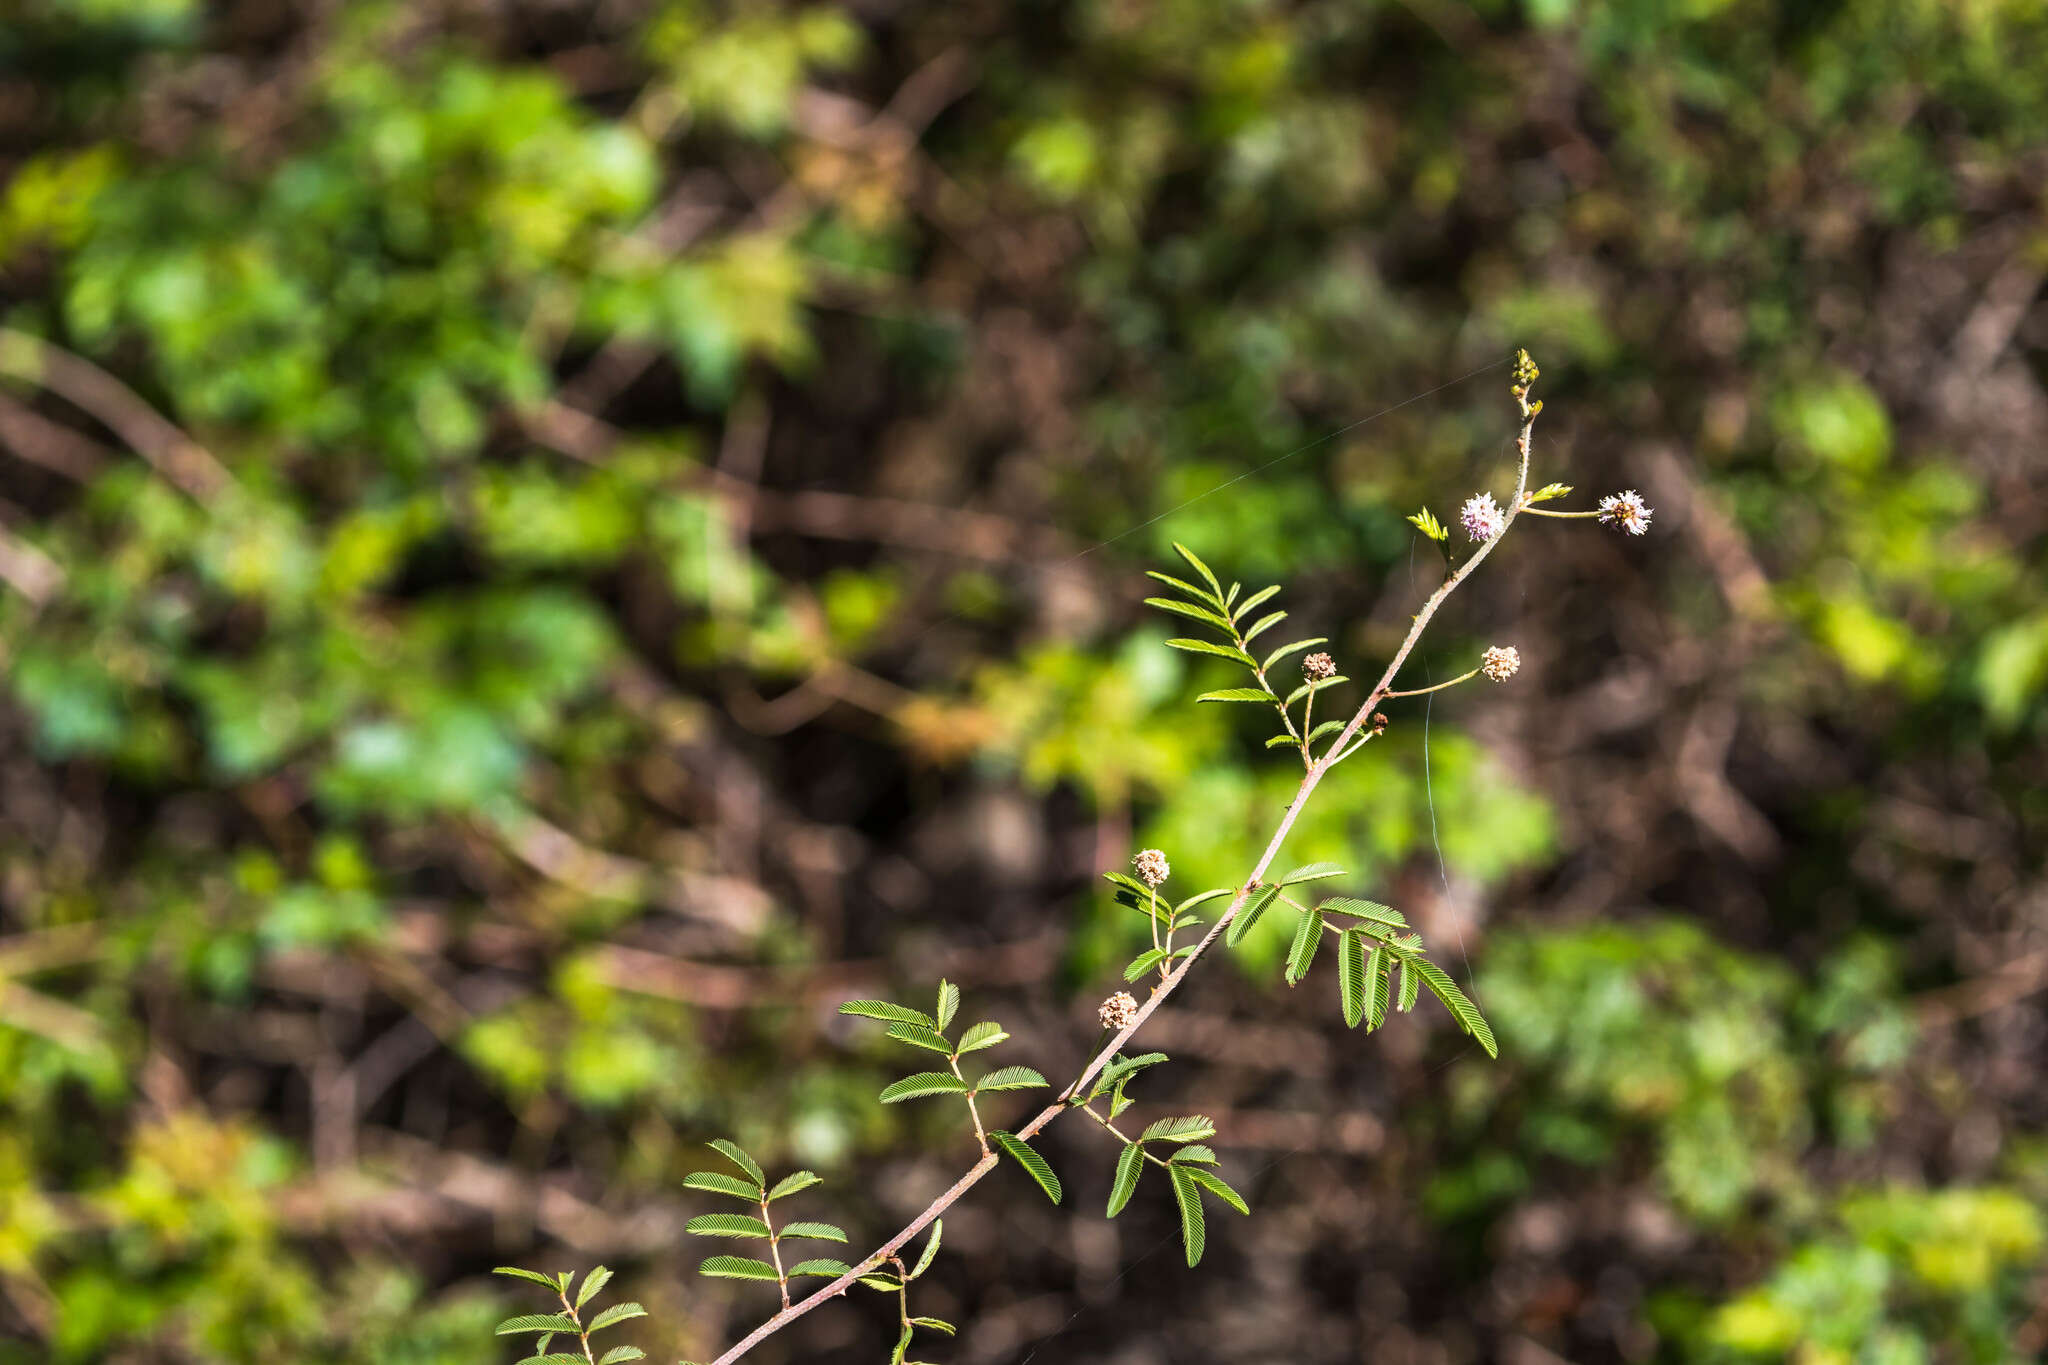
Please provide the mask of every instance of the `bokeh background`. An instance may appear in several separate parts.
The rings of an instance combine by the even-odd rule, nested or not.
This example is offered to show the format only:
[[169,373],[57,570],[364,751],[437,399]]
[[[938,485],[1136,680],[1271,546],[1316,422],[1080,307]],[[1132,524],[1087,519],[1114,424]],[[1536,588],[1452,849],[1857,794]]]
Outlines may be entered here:
[[[1213,1212],[1208,1260],[1188,1273],[1162,1189],[1103,1220],[1114,1152],[1074,1120],[1042,1143],[1070,1192],[1057,1210],[1009,1167],[955,1211],[918,1307],[964,1328],[917,1353],[947,1362],[1996,1362],[2048,1350],[2048,882],[2048,537],[2048,20],[2036,0],[743,0],[11,1],[0,40],[0,1361],[485,1365],[518,1355],[496,1319],[543,1306],[490,1266],[611,1264],[652,1316],[623,1330],[656,1359],[708,1358],[771,1309],[772,1289],[699,1279],[683,1180],[717,1135],[828,1178],[804,1207],[878,1241],[965,1166],[972,1144],[949,1112],[873,1102],[904,1061],[832,1011],[849,994],[925,997],[942,974],[1017,1036],[1006,1059],[1069,1073],[1144,926],[1110,904],[1099,873],[1156,844],[1186,892],[1240,880],[1298,775],[1247,708],[1191,706],[1229,667],[1167,651],[1140,572],[1186,541],[1227,577],[1269,583],[1355,674],[1374,675],[1439,567],[1404,515],[1512,486],[1506,357],[1525,344],[1544,368],[1536,479],[1647,495],[1650,535],[1526,520],[1440,621],[1408,681],[1448,678],[1491,642],[1520,648],[1521,676],[1391,706],[1388,736],[1335,775],[1283,856],[1346,862],[1347,889],[1403,908],[1489,1012],[1504,1050],[1490,1063],[1431,1001],[1370,1037],[1343,1029],[1329,967],[1290,992],[1271,936],[1207,963],[1146,1035],[1176,1060],[1135,1087],[1146,1113],[1209,1112],[1253,1219]],[[868,1294],[770,1342],[761,1362],[880,1360],[893,1307]]]

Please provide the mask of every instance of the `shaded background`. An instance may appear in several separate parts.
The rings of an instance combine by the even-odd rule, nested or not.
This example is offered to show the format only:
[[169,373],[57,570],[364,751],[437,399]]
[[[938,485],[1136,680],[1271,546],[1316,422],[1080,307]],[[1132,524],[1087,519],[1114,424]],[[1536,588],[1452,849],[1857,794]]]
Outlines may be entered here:
[[[1370,1037],[1343,1029],[1328,965],[1298,991],[1278,984],[1281,925],[1207,964],[1145,1036],[1177,1059],[1135,1087],[1146,1114],[1207,1111],[1254,1219],[1213,1212],[1208,1261],[1188,1273],[1162,1189],[1103,1221],[1113,1152],[1075,1121],[1042,1143],[1070,1192],[1058,1210],[1007,1166],[956,1210],[917,1308],[964,1324],[917,1354],[958,1362],[2000,1361],[2048,1347],[2044,1047],[2048,457],[2048,24],[2034,0],[1076,0],[1072,3],[13,0],[0,40],[0,1361],[477,1363],[514,1360],[497,1317],[542,1307],[489,1266],[611,1264],[652,1316],[623,1330],[658,1360],[710,1356],[770,1310],[773,1290],[699,1279],[683,1179],[718,1135],[828,1178],[803,1206],[876,1242],[966,1165],[972,1142],[940,1107],[873,1103],[903,1062],[832,1011],[850,993],[925,996],[941,973],[1016,1035],[1004,1058],[1068,1074],[1143,927],[1111,906],[1096,875],[1157,844],[1186,892],[1240,880],[1297,777],[1244,708],[1191,706],[1229,670],[1166,650],[1141,577],[1177,538],[1252,587],[1283,580],[1296,623],[1372,677],[1438,570],[1403,515],[1512,485],[1505,356],[1526,344],[1545,368],[1536,479],[1644,492],[1657,517],[1641,541],[1580,523],[1524,522],[1428,637],[1410,682],[1451,676],[1491,642],[1520,647],[1520,677],[1392,706],[1388,737],[1336,773],[1282,856],[1355,868],[1342,888],[1402,907],[1490,1013],[1504,1052],[1490,1064],[1431,1001]],[[760,1361],[880,1359],[892,1307],[866,1294],[763,1346]]]

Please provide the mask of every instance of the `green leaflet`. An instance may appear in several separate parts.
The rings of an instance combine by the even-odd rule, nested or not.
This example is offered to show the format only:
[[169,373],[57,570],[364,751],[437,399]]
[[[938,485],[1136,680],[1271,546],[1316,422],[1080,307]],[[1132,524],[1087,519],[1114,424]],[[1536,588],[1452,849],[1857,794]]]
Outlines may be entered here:
[[1283,887],[1309,881],[1326,879],[1344,875],[1344,868],[1334,863],[1325,861],[1313,863],[1296,868],[1277,880],[1276,885]]
[[1170,1164],[1168,1171],[1182,1218],[1182,1231],[1187,1265],[1192,1268],[1199,1263],[1205,1248],[1205,1227],[1200,1198],[1201,1185],[1194,1178],[1195,1173],[1191,1168]]
[[708,1144],[746,1172],[758,1190],[765,1185],[765,1176],[760,1166],[746,1153],[735,1144],[726,1139],[715,1139]]
[[1350,897],[1330,897],[1320,904],[1325,911],[1332,911],[1397,927],[1405,927],[1407,922],[1401,913],[1379,903]]
[[580,1310],[612,1278],[613,1272],[600,1264],[586,1275],[575,1300],[575,1307]]
[[899,1337],[892,1351],[890,1359],[890,1365],[904,1365],[904,1357],[913,1335],[913,1326],[907,1321],[902,1325]]
[[1368,1005],[1368,1031],[1375,1030],[1382,1026],[1386,1017],[1389,1001],[1389,980],[1391,965],[1391,954],[1383,947],[1375,945],[1372,950],[1366,968],[1370,983],[1370,995]]
[[764,1261],[733,1256],[714,1256],[704,1261],[700,1266],[700,1273],[708,1277],[776,1281],[777,1275],[772,1265]]
[[1307,975],[1322,939],[1323,918],[1319,910],[1312,909],[1301,913],[1289,951],[1286,973],[1286,980],[1290,986],[1295,985]]
[[802,1261],[791,1267],[788,1273],[792,1276],[812,1276],[833,1278],[850,1273],[851,1267],[844,1262],[830,1258],[815,1258]]
[[936,1031],[938,1027],[936,1020],[922,1012],[885,1001],[860,999],[842,1003],[837,1010],[840,1014],[874,1019],[887,1022],[912,1024]]
[[685,1188],[716,1193],[753,1202],[759,1202],[761,1192],[758,1188],[738,1178],[720,1172],[702,1171],[689,1174],[683,1182]]
[[1216,1131],[1213,1121],[1205,1115],[1191,1115],[1164,1118],[1156,1121],[1145,1129],[1140,1136],[1140,1141],[1163,1140],[1187,1142],[1197,1141],[1212,1136]]
[[1173,542],[1172,547],[1202,578],[1220,599],[1223,590],[1217,578],[1201,560],[1190,550],[1180,542]]
[[1148,598],[1144,601],[1150,606],[1185,616],[1214,626],[1228,635],[1231,631],[1231,623],[1215,611],[1171,599],[1159,598]]
[[542,1285],[553,1291],[558,1291],[566,1285],[566,1280],[521,1268],[520,1267],[495,1267],[492,1273],[517,1277]]
[[1242,634],[1241,639],[1247,645],[1260,634],[1274,625],[1287,618],[1287,611],[1276,611],[1262,618]]
[[1256,664],[1249,654],[1233,646],[1188,638],[1171,638],[1164,642],[1168,647],[1187,652],[1201,653],[1224,658],[1243,665],[1248,668],[1255,668]]
[[939,1033],[920,1025],[899,1022],[890,1024],[884,1035],[888,1038],[931,1051],[950,1056],[954,1050],[953,1045]]
[[[598,1361],[598,1365],[622,1365],[626,1362],[643,1359],[646,1354],[640,1348],[629,1345],[622,1345],[606,1351]],[[572,1356],[571,1360],[577,1359]]]
[[1412,1010],[1418,997],[1419,981],[1411,960],[1404,958],[1400,964],[1400,975],[1397,1004],[1398,1011],[1404,1013]]
[[521,1315],[502,1321],[496,1328],[496,1335],[507,1335],[531,1332],[576,1332],[580,1330],[578,1324],[566,1314],[550,1314],[546,1315]]
[[845,1243],[848,1239],[847,1234],[835,1225],[812,1221],[796,1221],[788,1224],[779,1232],[782,1238],[797,1237]]
[[1304,698],[1320,691],[1350,681],[1346,675],[1337,675],[1327,678],[1303,683],[1286,698],[1285,705],[1290,706]]
[[1128,982],[1134,982],[1149,972],[1166,957],[1165,949],[1153,948],[1146,950],[1131,961],[1124,970],[1124,979]]
[[737,1214],[705,1214],[690,1219],[686,1225],[686,1231],[692,1234],[705,1236],[766,1238],[770,1236],[769,1228],[761,1219]]
[[1188,1170],[1188,1174],[1195,1182],[1221,1199],[1238,1212],[1245,1215],[1249,1214],[1248,1205],[1241,1195],[1219,1176],[1206,1169],[1195,1168]]
[[953,1324],[941,1319],[930,1317],[914,1317],[909,1320],[913,1326],[938,1331],[949,1336],[956,1335],[956,1329]]
[[990,1071],[976,1082],[974,1088],[977,1092],[1014,1090],[1045,1087],[1049,1084],[1041,1074],[1032,1068],[1021,1066],[1007,1066]]
[[1189,897],[1175,906],[1173,912],[1176,917],[1201,905],[1217,899],[1233,896],[1236,892],[1235,888],[1226,887],[1207,890]]
[[960,1078],[947,1073],[925,1072],[908,1076],[888,1086],[880,1094],[879,1099],[882,1104],[891,1104],[910,1099],[946,1094],[962,1094],[968,1089]]
[[1131,1057],[1116,1056],[1098,1074],[1089,1097],[1093,1098],[1101,1095],[1141,1069],[1169,1060],[1165,1053],[1152,1052]]
[[1234,947],[1248,934],[1259,918],[1280,894],[1280,886],[1276,884],[1263,887],[1254,893],[1230,924],[1225,934],[1227,945]]
[[957,1011],[960,1000],[960,993],[958,987],[942,979],[938,988],[936,1007],[936,1019],[938,1031],[943,1032],[950,1024]]
[[1363,936],[1354,930],[1347,930],[1339,938],[1339,979],[1341,1006],[1348,1027],[1356,1028],[1365,1019],[1370,982],[1366,967],[1366,955]]
[[1327,637],[1315,637],[1296,641],[1280,646],[1269,654],[1261,665],[1262,671],[1270,671],[1275,664],[1292,654],[1323,644],[1327,643]]
[[1201,602],[1210,603],[1219,606],[1222,605],[1206,591],[1171,575],[1152,570],[1146,570],[1146,575],[1166,584]]
[[1142,1146],[1136,1143],[1125,1145],[1119,1156],[1107,1208],[1107,1216],[1114,1219],[1128,1203],[1136,1188],[1145,1164]]
[[999,1149],[1022,1165],[1056,1205],[1062,1200],[1062,1187],[1056,1175],[1040,1154],[1023,1140],[1008,1132],[999,1130],[989,1133],[990,1139]]
[[646,1311],[642,1305],[636,1302],[625,1302],[608,1307],[591,1320],[588,1330],[594,1332],[612,1326],[619,1322],[646,1316]]
[[1256,688],[1230,688],[1212,691],[1201,694],[1196,698],[1197,703],[1226,702],[1272,703],[1278,701],[1272,694]]
[[934,1221],[931,1234],[915,1266],[910,1273],[910,1278],[914,1279],[922,1276],[934,1260],[940,1245],[943,1229],[943,1219]]
[[1463,1030],[1475,1038],[1492,1058],[1498,1058],[1498,1046],[1490,1027],[1476,1006],[1454,982],[1436,965],[1424,958],[1416,957],[1407,962],[1458,1021]]
[[1442,542],[1447,540],[1448,532],[1434,516],[1430,510],[1425,508],[1405,519],[1415,526],[1433,541]]
[[778,1181],[769,1191],[767,1197],[770,1202],[822,1183],[822,1178],[809,1170],[800,1170]]
[[1246,598],[1242,602],[1235,605],[1232,614],[1234,620],[1240,620],[1256,607],[1271,598],[1281,590],[1279,584],[1274,584]]
[[1010,1036],[997,1023],[984,1021],[975,1024],[962,1033],[956,1052],[961,1055],[991,1047],[1004,1041]]
[[1168,1160],[1175,1162],[1189,1162],[1207,1164],[1215,1164],[1217,1160],[1216,1153],[1206,1145],[1196,1143],[1181,1147]]

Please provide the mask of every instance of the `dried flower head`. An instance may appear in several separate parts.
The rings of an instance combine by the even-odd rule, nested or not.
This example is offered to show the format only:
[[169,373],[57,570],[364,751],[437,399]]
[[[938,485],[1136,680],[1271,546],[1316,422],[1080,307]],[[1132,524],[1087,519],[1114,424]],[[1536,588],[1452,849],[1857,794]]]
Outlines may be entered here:
[[1385,730],[1389,723],[1388,719],[1383,713],[1375,712],[1371,718],[1371,724],[1376,733]]
[[1470,539],[1476,542],[1490,541],[1505,529],[1505,517],[1490,493],[1483,493],[1466,500],[1460,515],[1461,524]]
[[1628,490],[1620,494],[1603,497],[1600,502],[1598,520],[1634,535],[1646,534],[1653,511],[1635,490]]
[[1486,649],[1482,656],[1481,668],[1488,679],[1497,682],[1505,681],[1513,676],[1521,666],[1517,649],[1511,646],[1496,646]]
[[1137,875],[1147,886],[1156,887],[1165,882],[1170,874],[1170,866],[1163,852],[1156,849],[1147,849],[1134,856],[1133,863]]
[[1103,1001],[1098,1010],[1098,1017],[1103,1029],[1120,1030],[1127,1027],[1135,1020],[1137,1012],[1137,1002],[1129,992],[1119,991]]
[[1311,682],[1326,680],[1336,675],[1336,665],[1332,656],[1326,652],[1316,652],[1305,657],[1302,662],[1302,671],[1305,678]]

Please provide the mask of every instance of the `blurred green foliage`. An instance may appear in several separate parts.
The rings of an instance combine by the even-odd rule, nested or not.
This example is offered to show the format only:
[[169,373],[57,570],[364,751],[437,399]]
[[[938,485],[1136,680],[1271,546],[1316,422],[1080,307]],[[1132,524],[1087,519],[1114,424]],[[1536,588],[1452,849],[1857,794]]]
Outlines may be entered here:
[[[1527,691],[1396,707],[1390,734],[1336,772],[1287,852],[1457,905],[1504,1058],[1487,1068],[1390,1029],[1389,1153],[1360,1176],[1449,1245],[1483,1246],[1533,1201],[1644,1194],[1677,1220],[1685,1257],[1567,1249],[1550,1271],[1597,1287],[1604,1264],[1649,1282],[1613,1315],[1654,1335],[1506,1310],[1508,1280],[1391,1250],[1409,1303],[1447,1302],[1449,1357],[1533,1339],[1573,1359],[2007,1360],[2039,1348],[2040,1188],[2002,1153],[2038,1131],[2033,996],[1919,1011],[1913,1000],[2029,960],[2047,831],[2048,592],[2041,476],[2048,16],[2034,1],[1119,0],[907,6],[712,3],[251,6],[190,0],[21,0],[0,26],[0,570],[0,1362],[494,1360],[484,1268],[565,1239],[515,1200],[446,1225],[336,1226],[336,1202],[427,1198],[443,1157],[589,1199],[614,1224],[672,1197],[703,1133],[839,1171],[910,1135],[870,1103],[879,1066],[812,1017],[828,968],[1057,929],[1060,982],[1093,983],[1131,950],[1132,920],[1057,866],[1068,846],[1162,846],[1188,890],[1236,881],[1297,779],[1250,718],[1186,704],[1213,680],[1138,619],[1138,571],[1179,539],[1254,587],[1285,580],[1297,616],[1345,660],[1383,658],[1436,568],[1402,517],[1508,485],[1500,356],[1525,343],[1550,372],[1538,478],[1648,491],[1660,517],[1646,553],[1546,524],[1430,638],[1419,681],[1452,676],[1484,644],[1519,642]],[[646,1242],[619,1250],[675,1352],[700,1352],[727,1311]],[[130,418],[171,420],[226,471],[197,494]],[[953,505],[1059,531],[1056,553],[989,545]],[[1249,986],[1284,952],[1278,918],[1247,941],[1246,1011],[1291,1010]],[[1029,825],[943,826],[982,797],[1023,798]],[[33,338],[117,384],[58,383]],[[647,959],[740,973],[661,977]]]

